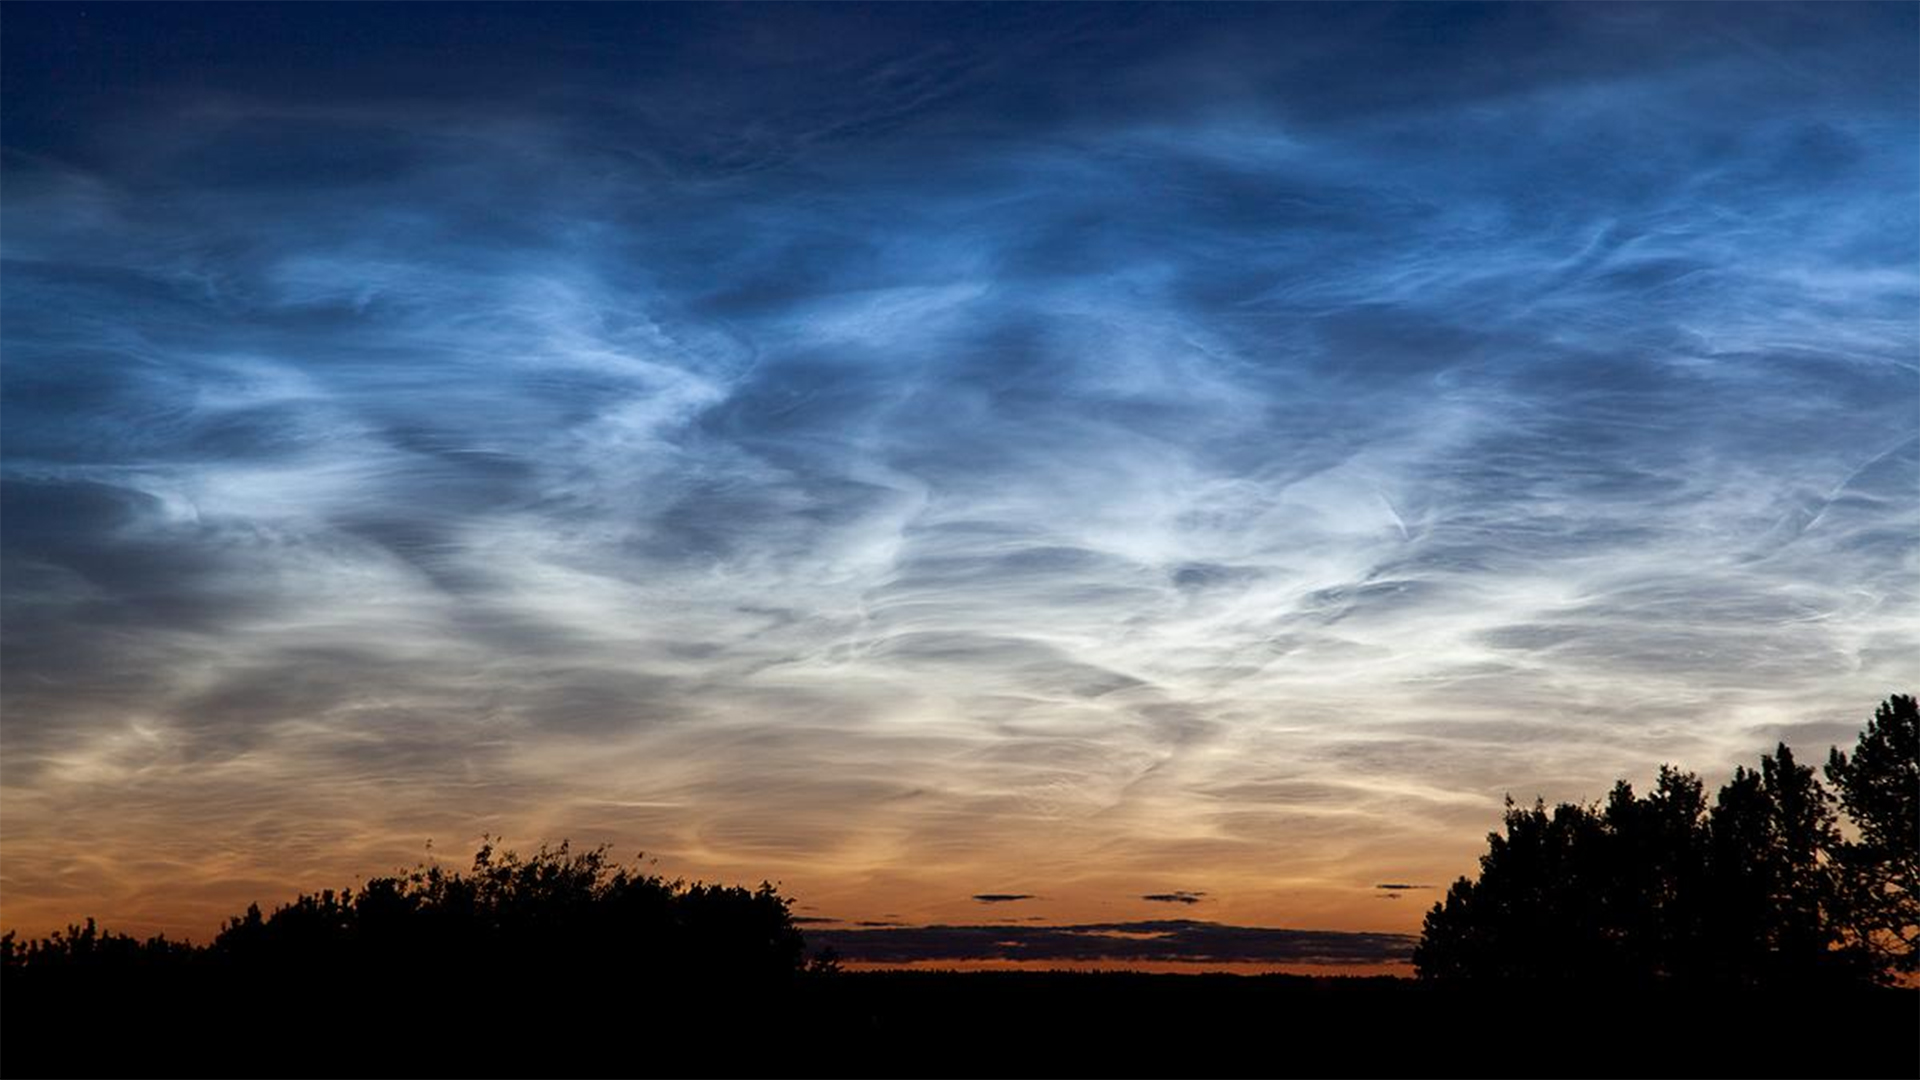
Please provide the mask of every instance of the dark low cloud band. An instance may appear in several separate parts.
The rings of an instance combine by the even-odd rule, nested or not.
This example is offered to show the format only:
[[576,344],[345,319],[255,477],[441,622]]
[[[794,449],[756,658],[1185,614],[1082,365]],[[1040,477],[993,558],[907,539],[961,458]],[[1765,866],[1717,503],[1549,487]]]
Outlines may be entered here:
[[911,927],[863,930],[813,930],[806,933],[810,949],[831,947],[846,960],[873,963],[1003,960],[1028,961],[1161,961],[1214,963],[1385,964],[1409,960],[1414,939],[1407,935],[1247,927],[1192,920],[1148,920],[1143,921],[1055,926],[1011,925]]

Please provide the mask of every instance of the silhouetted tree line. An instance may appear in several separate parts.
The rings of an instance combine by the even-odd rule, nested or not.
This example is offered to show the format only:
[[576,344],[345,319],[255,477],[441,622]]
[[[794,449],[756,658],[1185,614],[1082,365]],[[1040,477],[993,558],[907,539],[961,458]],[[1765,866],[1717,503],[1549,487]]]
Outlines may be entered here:
[[638,969],[737,986],[779,985],[803,969],[805,946],[784,898],[768,883],[753,889],[671,881],[612,863],[604,848],[576,854],[566,842],[525,859],[487,843],[478,850],[468,873],[425,865],[403,875],[374,878],[361,888],[304,895],[264,916],[257,904],[225,925],[204,948],[156,937],[144,940],[99,931],[93,920],[37,941],[18,942],[10,931],[0,941],[0,960],[8,977],[56,978],[130,972],[135,969],[216,971],[240,978],[263,972],[312,976],[351,972],[369,978],[408,972],[535,975],[582,964],[632,963]]
[[1823,782],[1782,743],[1753,770],[1740,767],[1709,805],[1699,776],[1662,765],[1653,792],[1641,797],[1620,781],[1602,805],[1507,806],[1503,834],[1491,834],[1477,881],[1461,877],[1428,913],[1414,959],[1421,977],[1453,980],[1670,980],[1801,987],[1861,980],[1888,981],[1916,972],[1916,938],[1920,936],[1920,713],[1912,696],[1896,695],[1881,704],[1850,754],[1831,750]]
[[255,904],[203,946],[101,931],[93,921],[35,941],[0,938],[0,998],[5,1002],[7,1072],[138,1075],[165,1073],[319,1074],[495,1071],[531,1075],[565,1068],[566,1053],[554,1044],[515,1038],[514,1032],[622,1030],[636,1040],[625,1051],[595,1051],[603,1065],[627,1073],[655,1071],[668,1042],[679,1069],[699,1050],[737,1058],[742,1047],[711,1044],[727,1032],[755,1030],[786,1007],[791,985],[808,973],[803,941],[784,898],[768,883],[755,889],[673,881],[615,864],[603,849],[575,852],[565,843],[524,858],[483,845],[466,872],[431,866],[369,881],[361,888],[302,895],[265,915]]

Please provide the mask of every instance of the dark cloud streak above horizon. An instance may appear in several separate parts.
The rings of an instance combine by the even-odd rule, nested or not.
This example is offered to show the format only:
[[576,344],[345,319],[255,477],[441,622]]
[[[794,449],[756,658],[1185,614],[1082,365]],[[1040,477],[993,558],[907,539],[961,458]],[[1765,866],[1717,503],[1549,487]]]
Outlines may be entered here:
[[1101,961],[1350,965],[1406,963],[1415,939],[1403,934],[1315,931],[1237,926],[1183,919],[1053,926],[1018,925],[936,926],[857,930],[814,930],[807,933],[810,949],[832,948],[843,959],[862,963],[891,964],[1008,960],[1028,962]]

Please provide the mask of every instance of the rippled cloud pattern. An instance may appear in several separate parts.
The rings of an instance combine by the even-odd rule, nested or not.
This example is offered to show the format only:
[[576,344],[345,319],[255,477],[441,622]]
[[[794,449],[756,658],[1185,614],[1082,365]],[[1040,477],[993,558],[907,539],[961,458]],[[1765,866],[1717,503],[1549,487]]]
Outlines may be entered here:
[[1783,738],[1814,752],[1849,738],[1883,693],[1912,688],[1920,645],[1920,221],[1915,9],[1908,5],[1361,5],[224,7],[8,7],[4,73],[4,726],[0,730],[7,922],[36,929],[85,912],[201,934],[235,902],[390,867],[485,832],[643,848],[676,872],[775,879],[842,915],[966,922],[983,887],[1088,925],[1152,919],[1155,899],[1200,895],[1223,923],[1410,930],[1421,907],[1372,903],[1377,881],[1445,881],[1467,870],[1504,796],[1585,799],[1669,759],[1716,775]]

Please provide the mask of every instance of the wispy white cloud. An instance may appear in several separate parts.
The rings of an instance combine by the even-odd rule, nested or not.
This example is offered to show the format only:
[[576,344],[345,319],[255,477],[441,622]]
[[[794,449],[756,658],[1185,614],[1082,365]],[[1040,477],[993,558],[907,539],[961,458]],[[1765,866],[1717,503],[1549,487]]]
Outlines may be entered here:
[[[1676,45],[1700,11],[1586,24],[1573,14],[1492,15],[1460,32],[1489,47],[1519,39],[1567,63],[1494,78],[1470,48],[1401,56],[1382,10],[1241,12],[1250,39],[1395,56],[1405,88],[1360,69],[1314,77],[1327,53],[1253,54],[1221,25],[1170,34],[1078,25],[1025,38],[904,48],[899,25],[849,44],[837,67],[874,93],[795,88],[787,61],[716,33],[687,28],[687,49],[745,50],[736,75],[531,67],[541,93],[292,100],[255,71],[220,91],[133,96],[91,117],[85,132],[30,149],[8,134],[5,445],[8,917],[53,919],[84,898],[103,913],[205,931],[220,903],[327,874],[380,869],[483,831],[641,846],[682,872],[777,876],[851,916],[963,917],[961,898],[980,881],[1090,911],[1152,879],[1205,881],[1221,919],[1376,925],[1419,913],[1362,904],[1377,880],[1442,880],[1464,869],[1504,793],[1594,797],[1665,759],[1718,773],[1786,735],[1840,738],[1880,695],[1903,685],[1920,650],[1911,56],[1863,87],[1831,60],[1886,47],[1871,25],[1756,29],[1793,76],[1747,49]],[[1053,70],[1013,70],[1070,40],[1136,108],[1100,107]]]

